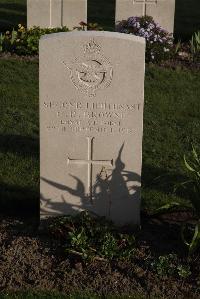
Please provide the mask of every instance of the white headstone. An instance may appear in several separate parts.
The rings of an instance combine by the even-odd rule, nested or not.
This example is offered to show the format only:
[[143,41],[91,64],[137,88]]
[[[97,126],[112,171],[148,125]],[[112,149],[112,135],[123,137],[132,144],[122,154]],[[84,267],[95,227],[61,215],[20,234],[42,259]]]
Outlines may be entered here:
[[27,0],[27,27],[30,28],[34,26],[38,26],[42,28],[51,28],[67,26],[69,29],[73,29],[73,27],[78,26],[81,21],[87,23],[87,0]]
[[53,34],[44,36],[40,41],[40,123],[41,165],[41,217],[54,216],[65,214],[71,214],[83,210],[88,210],[111,219],[118,224],[138,224],[140,220],[140,200],[143,120],[144,86],[145,47],[144,38],[118,33],[88,31],[90,32],[74,32]]
[[116,22],[121,21],[133,16],[146,16],[144,15],[152,16],[156,22],[160,24],[164,29],[171,33],[173,33],[174,29],[174,24],[175,4],[175,0],[116,0],[116,16],[115,18]]

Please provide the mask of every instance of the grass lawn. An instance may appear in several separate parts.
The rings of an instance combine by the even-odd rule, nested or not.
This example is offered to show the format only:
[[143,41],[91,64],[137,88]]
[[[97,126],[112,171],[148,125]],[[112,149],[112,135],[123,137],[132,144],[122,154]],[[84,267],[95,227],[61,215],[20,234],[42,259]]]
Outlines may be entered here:
[[0,60],[1,67],[0,82],[0,97],[1,101],[0,118],[0,166],[0,193],[1,205],[2,209],[5,203],[8,208],[11,200],[13,205],[13,209],[17,209],[22,201],[26,207],[26,202],[30,208],[38,196],[39,165],[38,140],[38,65],[35,63],[31,63],[12,61],[6,61]]
[[[172,192],[175,184],[179,181],[185,179],[185,171],[183,161],[183,155],[188,153],[191,147],[191,143],[200,144],[200,124],[199,120],[200,110],[200,73],[189,71],[164,69],[156,67],[146,67],[145,92],[144,131],[143,153],[142,190],[143,208],[150,210],[175,198]],[[26,210],[29,215],[37,210],[39,194],[39,151],[38,94],[38,63],[13,60],[0,60],[0,95],[1,101],[0,120],[0,192],[1,208],[23,212]]]

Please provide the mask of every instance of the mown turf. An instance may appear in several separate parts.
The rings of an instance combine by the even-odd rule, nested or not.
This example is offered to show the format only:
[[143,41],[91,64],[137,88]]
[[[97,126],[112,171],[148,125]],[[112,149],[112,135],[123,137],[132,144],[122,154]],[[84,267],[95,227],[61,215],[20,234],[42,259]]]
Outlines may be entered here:
[[[183,155],[189,153],[192,141],[196,145],[200,144],[200,101],[200,73],[190,71],[165,69],[157,67],[146,67],[145,94],[144,129],[143,156],[142,187],[143,208],[150,210],[170,200],[178,200],[172,193],[175,183],[185,180],[186,176],[183,160]],[[38,89],[38,64],[34,62],[25,62],[13,60],[0,60],[0,97],[1,101],[0,118],[0,191],[1,208],[9,211],[13,210],[24,213],[24,209],[32,215],[37,209],[39,194],[39,156]]]
[[0,191],[1,209],[5,204],[8,210],[11,204],[14,210],[21,210],[22,206],[31,210],[36,208],[36,202],[38,198],[39,156],[38,131],[38,119],[39,115],[38,106],[38,67],[37,63],[30,63],[18,61],[8,61],[0,60],[0,67],[0,128]]
[[145,92],[144,129],[143,156],[143,170],[142,175],[143,189],[143,203],[145,208],[150,209],[163,203],[170,200],[175,200],[173,193],[174,185],[187,179],[183,160],[184,153],[186,156],[191,149],[192,143],[198,147],[200,143],[200,104],[199,100],[200,96],[200,73],[180,70],[173,71],[169,69],[162,69],[158,67],[150,67],[146,69]]

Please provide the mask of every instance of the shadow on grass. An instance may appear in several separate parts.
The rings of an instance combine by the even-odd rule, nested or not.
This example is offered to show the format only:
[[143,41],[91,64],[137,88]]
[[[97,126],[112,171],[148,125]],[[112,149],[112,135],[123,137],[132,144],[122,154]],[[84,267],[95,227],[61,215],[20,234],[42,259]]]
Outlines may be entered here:
[[115,25],[115,0],[100,0],[102,1],[96,0],[88,0],[88,22],[97,23],[103,27],[105,29],[103,30],[114,31]]
[[199,30],[200,30],[200,1],[198,0],[176,0],[175,19],[175,31],[174,29],[176,39],[186,40],[190,39],[193,33]]
[[7,184],[0,182],[0,201],[1,213],[5,216],[15,216],[25,219],[30,217],[37,218],[39,217],[39,189],[38,192],[29,188],[28,188],[12,185]]
[[[0,182],[0,200],[1,214],[23,218],[25,219],[29,217],[38,218],[40,208],[39,205],[39,196],[40,198],[39,190],[13,185],[6,184]],[[142,187],[149,191],[153,190],[158,191],[164,194],[169,195],[173,191],[173,187],[179,182],[184,182],[187,178],[177,173],[170,174],[165,171],[161,169],[149,167],[143,167],[142,183]],[[178,195],[183,199],[189,199],[191,195],[188,190],[181,190]],[[68,204],[63,202],[63,210],[66,210]],[[65,186],[63,186],[63,187],[65,191]],[[145,211],[147,209],[144,207]],[[87,209],[87,206],[84,207]]]
[[[33,190],[29,188],[14,185],[10,185],[6,183],[0,182],[0,211],[5,215],[24,217],[25,218],[30,216],[37,217],[39,210],[39,191]],[[25,157],[34,157],[39,159],[39,143],[37,138],[33,138],[28,136],[12,135],[0,135],[0,153],[13,153],[18,156]]]
[[26,13],[26,4],[18,3],[0,3],[0,8],[2,9],[11,10],[11,11],[15,10],[17,14],[18,13],[19,15],[19,12]]
[[[4,211],[5,214],[12,214],[22,216],[32,215],[33,217],[38,214],[39,210],[39,190],[21,187],[0,182],[0,203],[1,211]],[[172,194],[175,186],[187,180],[187,177],[177,172],[159,168],[150,166],[152,165],[143,164],[142,175],[142,189],[147,192],[152,191],[158,191],[166,195]],[[39,142],[38,138],[28,137],[30,136],[10,135],[0,135],[0,152],[5,153],[14,153],[19,156],[24,157],[34,157],[39,158]],[[180,189],[177,195],[184,199],[188,199],[193,195],[189,193],[189,190]],[[104,195],[99,202],[106,201],[105,196]],[[66,190],[71,192],[67,186],[63,186]],[[102,195],[106,192],[102,192],[100,194]],[[113,193],[114,191],[114,184],[113,186]]]
[[[152,205],[153,209],[149,212],[151,213],[164,204],[171,203],[175,201],[181,203],[186,206],[191,207],[192,201],[195,195],[191,184],[187,184],[183,186],[183,182],[188,182],[189,178],[188,176],[179,173],[175,171],[171,171],[164,169],[153,167],[149,165],[144,165],[142,171],[142,191],[144,195],[142,204],[142,208],[147,212],[148,206],[147,197],[149,202],[150,198]],[[148,193],[155,197],[151,199],[148,194]]]
[[5,153],[11,152],[12,153],[16,153],[21,156],[34,156],[39,158],[39,140],[40,139],[27,136],[15,135],[0,135],[0,152]]
[[185,176],[179,173],[173,171],[171,172],[167,171],[169,170],[153,167],[149,165],[143,165],[142,172],[142,184],[143,188],[154,189],[162,192],[168,194],[172,192],[177,184],[179,184],[183,182],[188,180],[188,177]]
[[26,14],[26,4],[14,3],[1,3],[0,6],[0,31],[12,30],[12,29],[17,27],[18,24],[21,24],[26,25],[27,21]]

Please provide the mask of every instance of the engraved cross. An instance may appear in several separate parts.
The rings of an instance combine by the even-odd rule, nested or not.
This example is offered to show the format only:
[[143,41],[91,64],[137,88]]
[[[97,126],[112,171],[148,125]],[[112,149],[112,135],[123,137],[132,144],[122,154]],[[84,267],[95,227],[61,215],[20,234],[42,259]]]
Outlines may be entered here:
[[133,4],[143,4],[143,16],[146,16],[147,14],[147,5],[154,5],[152,4],[156,5],[158,2],[158,0],[133,0]]
[[76,159],[72,159],[68,157],[67,163],[69,164],[73,164],[78,165],[83,164],[87,165],[88,169],[87,174],[87,194],[92,200],[92,183],[93,165],[111,166],[112,168],[113,164],[113,160],[93,160],[93,145],[94,137],[87,137],[88,148],[87,149],[87,160]]

